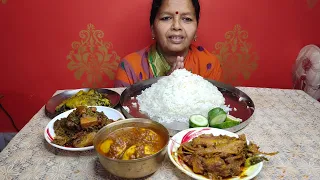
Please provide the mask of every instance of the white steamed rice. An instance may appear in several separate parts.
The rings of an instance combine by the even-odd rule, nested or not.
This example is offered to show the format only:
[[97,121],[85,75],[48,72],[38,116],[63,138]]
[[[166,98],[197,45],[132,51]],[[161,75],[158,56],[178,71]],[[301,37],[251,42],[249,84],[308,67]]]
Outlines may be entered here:
[[180,69],[174,71],[170,76],[166,76],[161,79],[150,87],[146,89],[136,98],[138,101],[140,111],[147,114],[152,119],[162,123],[170,123],[177,121],[187,123],[190,116],[194,114],[200,114],[207,117],[208,111],[216,107],[225,107],[225,99],[220,91],[212,84],[198,75],[193,74],[185,69]]

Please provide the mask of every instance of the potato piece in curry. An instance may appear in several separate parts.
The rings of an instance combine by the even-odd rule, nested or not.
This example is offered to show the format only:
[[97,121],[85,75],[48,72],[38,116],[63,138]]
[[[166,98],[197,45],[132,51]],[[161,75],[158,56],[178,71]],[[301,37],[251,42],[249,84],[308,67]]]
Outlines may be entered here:
[[152,155],[156,153],[162,149],[165,145],[164,139],[155,131],[151,129],[147,128],[135,127],[126,127],[117,130],[111,133],[107,136],[106,140],[102,142],[99,146],[99,151],[106,156],[113,159],[118,159],[127,160],[141,158]]

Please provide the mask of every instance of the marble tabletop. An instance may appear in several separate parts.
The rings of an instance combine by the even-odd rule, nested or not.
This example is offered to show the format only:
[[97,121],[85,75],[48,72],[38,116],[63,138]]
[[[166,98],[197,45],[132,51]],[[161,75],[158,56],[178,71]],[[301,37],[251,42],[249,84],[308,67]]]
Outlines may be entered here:
[[[251,97],[256,107],[253,118],[250,124],[243,129],[237,132],[237,134],[246,134],[247,138],[259,145],[261,150],[267,152],[280,151],[276,156],[269,157],[269,161],[264,163],[262,171],[254,179],[286,179],[290,180],[313,179],[319,179],[320,175],[320,103],[302,91],[298,90],[271,89],[267,88],[237,87]],[[44,107],[42,107],[25,126],[11,141],[5,149],[0,153],[0,179],[58,179],[120,179],[105,171],[100,163],[94,150],[82,152],[71,152],[58,149],[51,146],[44,140],[44,128],[50,120],[45,114]],[[166,179],[170,180],[181,179],[187,180],[191,178],[184,174],[173,165],[167,156],[160,169],[153,174],[143,179],[155,179],[159,180]],[[112,89],[120,93],[125,89],[118,88]],[[54,94],[62,92],[61,90]]]

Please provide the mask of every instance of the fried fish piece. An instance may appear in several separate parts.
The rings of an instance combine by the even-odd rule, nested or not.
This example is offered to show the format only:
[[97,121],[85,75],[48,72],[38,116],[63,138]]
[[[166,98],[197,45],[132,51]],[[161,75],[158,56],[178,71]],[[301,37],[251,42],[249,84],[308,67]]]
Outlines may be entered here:
[[110,101],[106,96],[107,95],[102,94],[95,90],[93,89],[91,89],[87,92],[81,90],[77,93],[71,97],[63,101],[55,108],[56,112],[64,112],[64,111],[79,107],[80,106],[111,106],[111,102]]

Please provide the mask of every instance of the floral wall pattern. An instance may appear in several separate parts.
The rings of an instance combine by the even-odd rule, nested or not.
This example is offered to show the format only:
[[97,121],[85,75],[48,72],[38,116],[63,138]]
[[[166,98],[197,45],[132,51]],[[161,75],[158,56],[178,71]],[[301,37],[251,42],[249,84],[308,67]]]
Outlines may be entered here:
[[68,69],[74,72],[74,77],[78,80],[83,80],[83,87],[99,87],[108,85],[103,80],[105,75],[109,79],[113,81],[115,74],[120,58],[117,54],[113,49],[113,44],[110,42],[106,42],[103,40],[104,32],[100,30],[96,30],[94,24],[88,24],[86,30],[81,30],[79,34],[81,41],[74,41],[72,44],[72,49],[67,57],[68,62]]
[[223,69],[223,82],[231,84],[234,84],[240,76],[244,76],[242,77],[247,81],[250,77],[251,73],[257,69],[259,57],[257,53],[253,50],[252,45],[247,41],[249,36],[247,31],[241,29],[241,26],[237,24],[234,26],[233,30],[225,33],[225,42],[217,42],[215,45],[215,49],[213,52],[217,57],[219,59]]
[[311,9],[315,7],[319,0],[307,0],[308,7],[311,8]]

